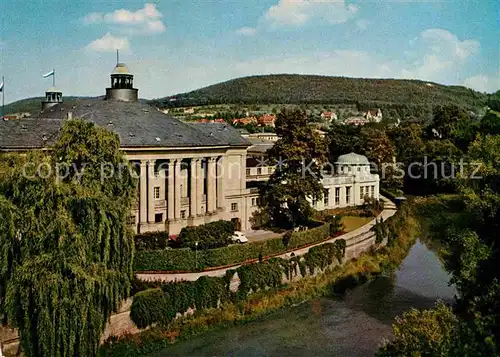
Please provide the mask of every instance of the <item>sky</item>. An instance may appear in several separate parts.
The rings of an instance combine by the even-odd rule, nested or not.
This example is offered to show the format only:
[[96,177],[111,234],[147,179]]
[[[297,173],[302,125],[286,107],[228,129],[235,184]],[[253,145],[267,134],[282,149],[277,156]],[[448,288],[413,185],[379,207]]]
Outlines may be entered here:
[[5,102],[42,95],[52,83],[50,78],[42,79],[42,75],[56,68],[56,85],[66,95],[102,96],[110,81],[109,76],[116,63],[116,49],[120,49],[120,62],[125,62],[132,73],[141,98],[157,98],[191,90],[234,78],[255,74],[292,73],[371,78],[401,78],[418,79],[445,84],[462,85],[484,92],[500,90],[500,0],[447,0],[419,1],[397,0],[391,1],[309,0],[158,0],[154,2],[106,0],[2,0],[0,4],[0,75],[5,76]]

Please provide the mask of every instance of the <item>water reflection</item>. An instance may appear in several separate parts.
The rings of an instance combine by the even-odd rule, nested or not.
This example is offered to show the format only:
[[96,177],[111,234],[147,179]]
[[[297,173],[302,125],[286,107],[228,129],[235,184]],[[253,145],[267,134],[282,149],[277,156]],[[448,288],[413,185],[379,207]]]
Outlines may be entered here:
[[394,317],[413,307],[420,308],[431,308],[437,299],[452,300],[456,290],[448,285],[449,277],[442,268],[436,255],[418,241],[412,248],[399,269],[390,277],[381,277],[348,292],[341,298],[324,298],[308,302],[296,307],[289,308],[258,321],[228,329],[208,333],[188,341],[176,344],[153,356],[308,356],[373,356],[383,337],[390,337],[391,327]]

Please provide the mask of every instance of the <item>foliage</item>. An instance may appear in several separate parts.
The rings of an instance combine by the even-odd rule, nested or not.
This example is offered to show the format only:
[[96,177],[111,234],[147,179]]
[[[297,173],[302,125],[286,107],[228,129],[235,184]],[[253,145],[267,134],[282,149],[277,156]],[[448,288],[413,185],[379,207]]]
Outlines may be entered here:
[[[167,328],[159,326],[133,336],[114,337],[101,348],[102,356],[115,357],[147,356],[166,347],[174,340],[184,340],[215,328],[228,327],[238,324],[259,319],[264,315],[287,306],[293,306],[304,301],[333,293],[331,288],[349,280],[355,284],[363,283],[372,274],[379,274],[382,269],[388,262],[394,267],[399,265],[419,234],[418,226],[410,211],[406,210],[399,219],[404,223],[399,225],[398,238],[393,247],[381,249],[375,253],[363,254],[357,259],[346,262],[344,265],[326,269],[323,274],[308,277],[281,287],[277,289],[262,289],[245,300],[220,304],[219,308],[201,311],[197,311],[195,315],[176,319]],[[307,267],[303,264],[295,264],[303,271],[302,276],[307,276]],[[225,281],[235,273],[233,269],[226,274]],[[297,256],[290,260],[290,267],[297,262]],[[273,260],[278,265],[283,266],[283,260]],[[168,354],[168,350],[163,351]]]
[[[0,242],[1,267],[0,272],[0,319],[19,330],[21,346],[25,356],[95,356],[104,327],[110,315],[122,300],[128,296],[132,275],[133,237],[127,223],[135,190],[128,166],[119,149],[118,136],[86,122],[74,120],[64,123],[59,140],[49,155],[39,152],[0,160]],[[52,168],[63,162],[81,168],[86,162],[85,175],[79,177],[74,170],[64,179],[55,175],[35,175],[38,163]],[[127,168],[123,174],[110,180],[100,180],[97,175],[104,161],[116,168],[121,166]]]
[[169,296],[163,292],[161,288],[156,288],[138,292],[134,297],[131,309],[130,316],[138,328],[144,328],[155,323],[165,321],[169,321],[176,315],[172,311]]
[[162,231],[158,231],[156,232],[148,232],[140,234],[135,235],[134,240],[135,251],[145,250],[164,249],[167,247],[169,238],[168,232]]
[[457,320],[452,311],[449,307],[442,303],[438,303],[434,309],[428,310],[419,310],[413,309],[404,313],[401,317],[397,317],[393,329],[395,337],[391,342],[386,341],[384,345],[377,354],[378,357],[393,356],[451,356],[452,342],[458,326]]
[[344,226],[342,222],[342,216],[340,215],[327,215],[324,219],[326,223],[329,223],[329,236],[333,236],[338,233],[343,231],[344,227]]
[[235,231],[233,222],[229,221],[221,220],[198,226],[189,226],[182,229],[177,239],[182,247],[188,247],[194,250],[198,242],[198,249],[212,249],[227,246],[231,241],[231,237]]
[[238,289],[238,296],[245,298],[251,292],[255,292],[269,287],[275,288],[281,285],[283,274],[282,266],[278,260],[270,261],[246,265],[241,266],[236,270],[241,283]]
[[268,152],[269,159],[278,163],[276,169],[270,177],[263,194],[263,201],[269,213],[271,225],[288,228],[307,224],[313,213],[308,198],[314,197],[321,198],[323,193],[323,187],[321,183],[321,165],[326,161],[326,143],[308,124],[308,119],[305,112],[299,110],[291,111],[284,109],[277,115],[276,124],[276,132],[280,138]]
[[438,85],[434,83],[430,87],[426,82],[417,80],[375,79],[360,79],[341,77],[332,77],[312,75],[299,75],[281,74],[244,77],[213,85],[186,93],[174,95],[176,101],[170,101],[170,97],[153,100],[152,104],[161,107],[237,103],[253,104],[278,103],[300,104],[307,103],[337,103],[357,105],[359,109],[364,110],[380,107],[384,112],[391,112],[402,119],[406,117],[421,117],[429,111],[429,107],[446,104],[453,104],[469,108],[483,106],[487,99],[486,95],[463,87]]
[[170,249],[139,251],[135,253],[134,264],[134,271],[191,271],[196,270],[196,263],[199,268],[217,267],[238,264],[246,261],[258,259],[260,253],[264,257],[270,256],[285,252],[290,249],[295,249],[310,244],[317,243],[325,239],[329,236],[330,229],[328,224],[322,224],[320,226],[303,231],[290,233],[290,238],[287,246],[283,243],[283,238],[280,237],[258,242],[254,242],[242,245],[232,245],[225,247],[213,249],[203,250],[196,252],[190,249]]
[[228,284],[224,278],[204,276],[195,281],[167,283],[156,283],[159,287],[149,289],[139,292],[135,295],[132,303],[130,316],[132,320],[140,329],[155,324],[160,324],[167,327],[172,321],[177,313],[183,314],[190,308],[195,308],[200,310],[210,308],[215,308],[230,299],[230,293],[228,290]]
[[500,110],[497,109],[496,111],[492,110],[489,110],[484,116],[481,120],[479,126],[479,130],[484,134],[500,135]]

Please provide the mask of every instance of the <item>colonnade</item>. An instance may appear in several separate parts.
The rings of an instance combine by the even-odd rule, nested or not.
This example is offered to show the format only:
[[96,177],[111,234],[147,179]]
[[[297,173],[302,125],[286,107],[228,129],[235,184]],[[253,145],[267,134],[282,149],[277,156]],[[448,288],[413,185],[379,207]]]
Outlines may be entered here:
[[[165,188],[166,206],[166,217],[163,217],[162,222],[167,221],[171,222],[215,213],[224,209],[224,197],[223,178],[220,173],[223,157],[212,157],[179,158],[163,160],[160,171],[156,170],[156,159],[140,160],[139,213],[139,224],[146,224],[159,223],[155,217],[155,213],[164,213],[165,209],[159,211],[155,205],[158,199],[155,195],[155,188],[159,180],[165,181],[161,187]],[[183,179],[181,173],[183,160],[188,164],[188,197],[182,197],[181,186]],[[185,215],[181,216],[181,206],[186,206],[186,199],[190,205]],[[202,165],[205,160],[206,165]]]

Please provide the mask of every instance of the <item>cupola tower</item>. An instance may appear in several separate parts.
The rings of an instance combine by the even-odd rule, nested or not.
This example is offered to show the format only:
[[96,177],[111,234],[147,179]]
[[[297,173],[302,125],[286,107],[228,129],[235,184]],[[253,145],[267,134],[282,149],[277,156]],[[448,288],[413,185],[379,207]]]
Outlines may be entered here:
[[117,63],[111,75],[111,87],[106,89],[106,100],[117,100],[122,101],[133,102],[138,100],[138,89],[133,88],[133,75],[129,71],[126,65],[118,61],[118,52],[117,55]]

